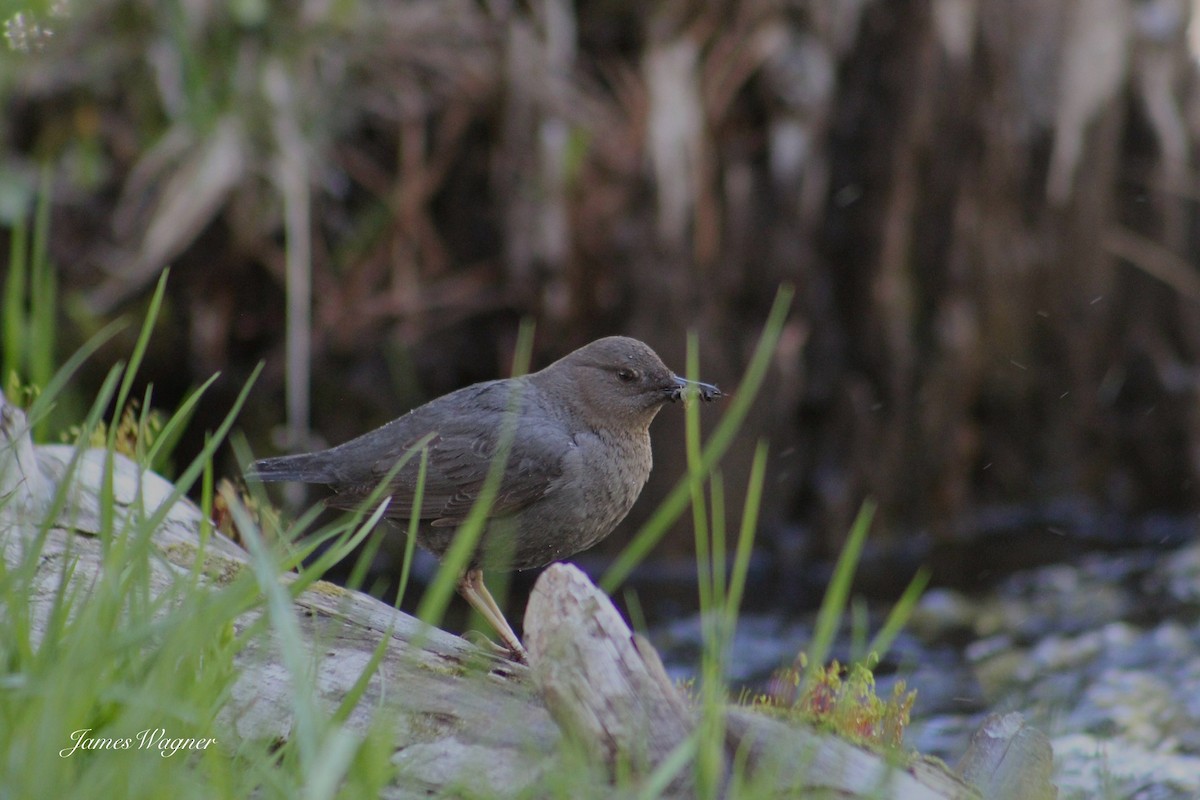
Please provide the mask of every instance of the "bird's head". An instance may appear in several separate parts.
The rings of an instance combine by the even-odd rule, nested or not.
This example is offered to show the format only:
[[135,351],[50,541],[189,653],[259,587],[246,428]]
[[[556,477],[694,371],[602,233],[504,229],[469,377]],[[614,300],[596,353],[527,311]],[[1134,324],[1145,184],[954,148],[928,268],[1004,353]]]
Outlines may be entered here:
[[545,376],[553,383],[564,386],[590,423],[598,427],[606,427],[610,424],[648,426],[663,404],[693,393],[707,401],[720,396],[721,392],[716,386],[680,378],[667,367],[653,349],[641,341],[629,337],[613,336],[597,340],[571,353],[543,370],[539,377]]

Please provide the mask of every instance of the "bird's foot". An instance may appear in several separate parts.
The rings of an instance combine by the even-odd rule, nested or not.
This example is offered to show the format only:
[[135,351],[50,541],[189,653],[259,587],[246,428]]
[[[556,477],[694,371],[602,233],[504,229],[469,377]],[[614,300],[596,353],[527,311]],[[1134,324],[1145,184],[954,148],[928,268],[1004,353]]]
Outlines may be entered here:
[[499,644],[481,632],[477,631],[466,631],[461,635],[465,640],[496,657],[505,658],[514,662],[527,665],[529,663],[527,651],[517,642],[512,646]]

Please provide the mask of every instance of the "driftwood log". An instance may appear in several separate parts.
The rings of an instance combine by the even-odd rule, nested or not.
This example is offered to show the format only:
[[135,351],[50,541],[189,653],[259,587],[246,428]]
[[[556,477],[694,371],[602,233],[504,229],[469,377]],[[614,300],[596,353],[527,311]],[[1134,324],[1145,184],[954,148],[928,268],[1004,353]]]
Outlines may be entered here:
[[[615,763],[647,775],[695,730],[698,713],[667,676],[656,652],[644,638],[633,635],[609,600],[575,567],[554,564],[538,580],[524,620],[531,667],[500,660],[460,638],[429,627],[375,598],[319,581],[295,599],[294,612],[312,652],[319,705],[332,712],[355,683],[383,636],[391,634],[386,654],[346,727],[353,732],[365,731],[375,713],[390,713],[400,780],[386,791],[387,798],[423,797],[452,787],[471,795],[505,797],[531,791],[564,754],[564,736],[584,746],[573,750],[594,755],[579,778],[599,794]],[[1056,796],[1050,781],[1050,749],[1045,737],[1013,715],[991,720],[974,738],[958,774],[933,761],[920,760],[900,766],[834,736],[735,707],[728,710],[726,737],[727,767],[737,752],[751,770],[768,770],[780,793],[794,796],[824,789],[839,796],[928,800],[975,798],[1037,800]],[[101,569],[99,494],[107,458],[102,449],[83,452],[72,471],[73,447],[32,445],[23,414],[0,397],[0,550],[11,567],[32,542],[66,476],[65,501],[45,536],[30,602],[36,616],[50,610],[62,574],[61,559],[73,559],[72,581],[92,581]],[[285,740],[294,724],[290,681],[276,642],[269,636],[254,639],[236,658],[237,677],[222,721],[232,737]],[[162,592],[189,570],[196,558],[201,514],[194,504],[182,499],[173,504],[153,539],[163,558],[152,562],[152,592]],[[113,458],[116,517],[154,513],[171,495],[172,485],[120,455]],[[249,555],[232,541],[214,533],[204,552],[206,576],[237,572],[249,562]],[[691,796],[690,770],[686,766],[663,788],[668,796]],[[240,636],[263,612],[251,611],[239,618],[235,632]],[[45,618],[34,618],[35,642],[45,632]]]

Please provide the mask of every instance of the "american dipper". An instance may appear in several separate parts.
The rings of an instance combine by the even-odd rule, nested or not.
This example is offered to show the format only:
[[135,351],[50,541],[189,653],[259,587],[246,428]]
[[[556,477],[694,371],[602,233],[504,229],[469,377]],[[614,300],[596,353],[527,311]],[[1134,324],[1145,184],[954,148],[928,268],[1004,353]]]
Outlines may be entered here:
[[[498,489],[487,515],[487,526],[457,585],[458,592],[495,628],[512,655],[524,662],[526,652],[482,580],[482,569],[523,569],[542,566],[584,550],[607,536],[628,513],[648,479],[652,464],[648,427],[664,403],[678,399],[687,391],[709,401],[722,394],[716,386],[682,379],[670,371],[650,346],[629,337],[606,337],[590,343],[533,374],[475,384],[444,395],[367,434],[325,451],[260,460],[252,464],[246,478],[325,484],[336,490],[327,505],[353,509],[367,497],[402,457],[424,444],[429,453],[416,541],[441,559],[480,494],[494,458],[505,458]],[[420,458],[412,456],[392,479],[387,517],[407,522],[412,515]]]

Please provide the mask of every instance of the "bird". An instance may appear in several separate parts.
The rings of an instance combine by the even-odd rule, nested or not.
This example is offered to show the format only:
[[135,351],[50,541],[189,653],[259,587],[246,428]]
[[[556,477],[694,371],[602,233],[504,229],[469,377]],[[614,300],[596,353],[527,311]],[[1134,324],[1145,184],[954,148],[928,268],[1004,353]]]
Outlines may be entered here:
[[[631,337],[611,336],[592,341],[535,373],[473,384],[437,398],[368,433],[323,451],[262,459],[252,463],[244,474],[248,480],[324,484],[334,491],[324,502],[334,508],[355,509],[387,478],[387,518],[406,524],[417,514],[416,542],[441,560],[481,494],[494,460],[503,459],[498,485],[486,516],[486,526],[456,585],[457,592],[494,628],[513,659],[527,664],[527,653],[483,581],[483,570],[520,570],[544,566],[589,548],[610,534],[631,510],[653,468],[649,426],[665,403],[696,396],[707,402],[723,395],[717,385],[684,379],[672,372],[650,346]],[[426,473],[419,510],[414,509],[421,449],[425,451]]]

